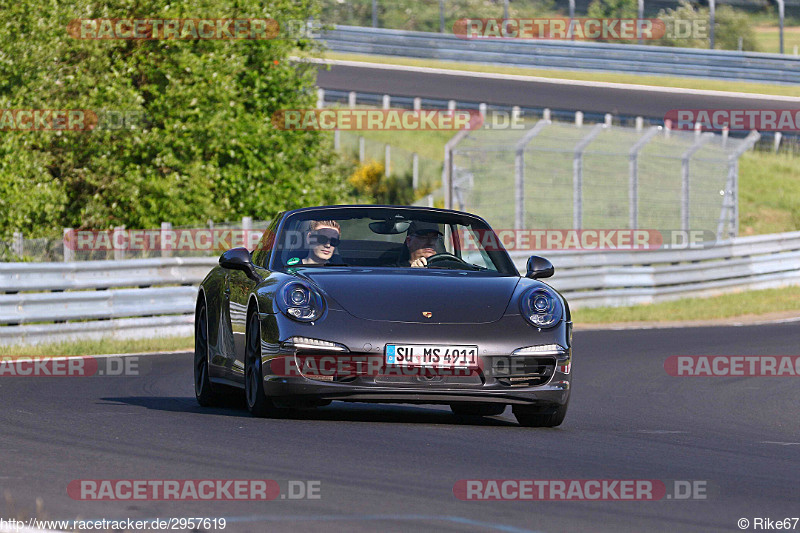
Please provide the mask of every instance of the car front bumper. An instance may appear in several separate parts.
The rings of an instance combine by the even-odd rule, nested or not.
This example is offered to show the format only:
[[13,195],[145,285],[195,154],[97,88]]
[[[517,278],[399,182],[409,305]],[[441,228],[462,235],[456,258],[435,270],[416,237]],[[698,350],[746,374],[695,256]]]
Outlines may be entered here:
[[[563,322],[557,327],[541,330],[531,327],[518,316],[508,316],[495,323],[461,325],[449,324],[425,325],[356,320],[344,313],[336,312],[313,327],[292,322],[279,315],[262,316],[262,366],[265,393],[279,403],[329,400],[386,403],[444,404],[466,402],[555,407],[568,403],[571,387],[571,323]],[[385,344],[399,342],[451,345],[474,345],[479,347],[479,367],[459,373],[413,371],[409,374],[384,364]],[[335,362],[366,359],[368,371],[351,367],[344,378],[336,372],[308,372],[303,358],[323,357]],[[285,341],[298,336],[337,343],[343,351],[311,350],[298,349]],[[515,356],[514,351],[531,346],[557,346],[559,350]]]

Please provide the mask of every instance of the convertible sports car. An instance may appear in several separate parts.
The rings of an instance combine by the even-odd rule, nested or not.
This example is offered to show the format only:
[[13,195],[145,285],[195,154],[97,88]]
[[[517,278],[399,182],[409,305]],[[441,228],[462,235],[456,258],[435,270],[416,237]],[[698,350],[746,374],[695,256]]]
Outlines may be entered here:
[[431,404],[448,404],[457,416],[488,416],[501,414],[508,404],[522,426],[557,426],[564,420],[570,396],[572,326],[568,304],[556,290],[537,279],[553,275],[551,262],[535,255],[528,260],[526,277],[521,277],[496,235],[482,218],[467,213],[431,208],[363,205],[304,208],[282,213],[272,222],[254,251],[238,248],[227,251],[200,286],[196,307],[194,372],[196,398],[202,406],[216,405],[235,389],[244,390],[250,412],[256,416],[277,416],[285,408],[322,406],[336,401]]

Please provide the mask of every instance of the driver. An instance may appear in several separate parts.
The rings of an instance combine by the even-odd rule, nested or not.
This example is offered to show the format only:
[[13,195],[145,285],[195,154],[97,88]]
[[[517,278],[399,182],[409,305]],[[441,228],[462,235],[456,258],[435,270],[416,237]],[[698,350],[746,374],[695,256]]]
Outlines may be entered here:
[[308,255],[302,261],[303,264],[316,264],[320,265],[328,263],[333,255],[336,247],[340,244],[340,226],[337,222],[332,220],[324,221],[318,221],[314,220],[309,222],[309,229],[305,236],[306,246],[308,250]]
[[437,242],[443,235],[439,229],[438,224],[429,222],[413,221],[409,226],[405,244],[409,251],[409,263],[407,266],[417,268],[427,267],[427,259],[437,253],[436,248]]

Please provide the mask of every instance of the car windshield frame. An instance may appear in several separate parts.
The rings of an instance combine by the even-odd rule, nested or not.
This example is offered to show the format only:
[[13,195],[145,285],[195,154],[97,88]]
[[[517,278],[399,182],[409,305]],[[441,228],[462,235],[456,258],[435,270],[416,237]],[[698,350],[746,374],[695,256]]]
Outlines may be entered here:
[[[480,217],[467,213],[442,209],[406,206],[324,206],[294,210],[285,213],[280,224],[270,259],[270,270],[286,272],[291,269],[313,267],[307,264],[287,264],[292,248],[286,248],[287,231],[296,221],[320,220],[368,219],[374,221],[388,220],[401,222],[413,220],[438,223],[444,226],[455,225],[470,229],[483,235],[490,231],[498,245],[497,249],[486,250],[478,243],[481,254],[488,258],[496,270],[480,267],[449,270],[463,272],[488,273],[492,275],[519,277],[519,272],[507,252],[502,246],[488,223]],[[466,251],[459,237],[455,237],[452,244],[459,246],[457,256]],[[371,265],[366,268],[395,269],[408,267],[387,265]],[[335,267],[365,268],[363,265],[350,265],[333,263],[326,266]],[[405,235],[405,230],[394,235]]]

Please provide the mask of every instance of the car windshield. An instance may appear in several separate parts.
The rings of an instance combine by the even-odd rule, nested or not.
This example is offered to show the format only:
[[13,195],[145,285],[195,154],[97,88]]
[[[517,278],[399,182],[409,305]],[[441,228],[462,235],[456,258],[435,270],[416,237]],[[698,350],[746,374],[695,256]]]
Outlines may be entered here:
[[276,243],[276,268],[337,266],[397,268],[419,266],[435,269],[477,271],[505,275],[519,275],[505,250],[498,244],[494,233],[481,219],[465,214],[441,212],[423,209],[353,207],[349,208],[324,208],[297,212],[287,217]]

